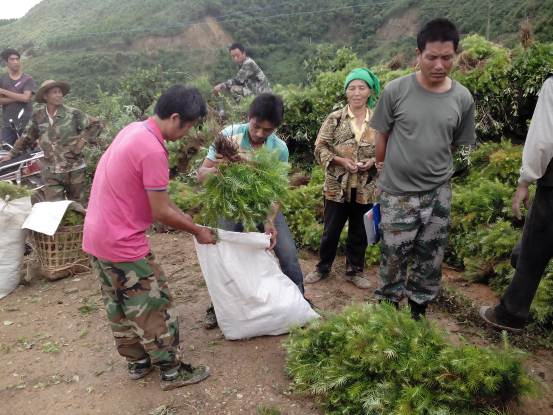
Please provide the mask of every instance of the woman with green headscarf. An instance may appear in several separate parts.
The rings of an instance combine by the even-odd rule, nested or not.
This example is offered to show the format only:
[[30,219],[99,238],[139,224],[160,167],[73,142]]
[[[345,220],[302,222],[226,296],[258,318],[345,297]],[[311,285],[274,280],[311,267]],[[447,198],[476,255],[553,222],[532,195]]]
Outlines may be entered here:
[[304,283],[313,283],[328,277],[335,257],[341,232],[348,221],[348,231],[346,247],[346,264],[345,279],[360,288],[369,288],[370,284],[363,274],[367,241],[362,216],[371,208],[375,198],[375,180],[377,172],[375,166],[375,131],[369,127],[369,122],[380,91],[380,80],[367,68],[356,68],[347,75],[344,84],[344,90],[348,104],[340,110],[331,113],[325,120],[319,132],[315,145],[315,158],[325,171],[324,196],[324,229],[320,249],[320,259],[315,270],[305,277]]

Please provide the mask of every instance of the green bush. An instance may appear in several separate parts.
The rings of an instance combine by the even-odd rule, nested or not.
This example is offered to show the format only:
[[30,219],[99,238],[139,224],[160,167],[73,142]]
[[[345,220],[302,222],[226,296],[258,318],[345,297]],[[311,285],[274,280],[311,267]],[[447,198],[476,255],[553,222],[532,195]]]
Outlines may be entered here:
[[538,93],[545,78],[553,69],[553,44],[535,43],[527,49],[517,48],[510,50],[486,40],[480,35],[469,35],[461,41],[462,52],[458,61],[459,65],[452,75],[472,92],[476,105],[477,137],[483,141],[491,140],[497,141],[504,137],[524,141],[527,129],[527,124],[531,117]]
[[297,391],[318,397],[326,414],[395,414],[462,415],[490,413],[498,413],[510,403],[516,401],[533,390],[534,382],[526,373],[522,365],[523,354],[509,347],[505,340],[503,349],[484,348],[465,344],[454,346],[448,342],[446,333],[427,320],[414,321],[406,311],[397,312],[391,305],[365,305],[350,306],[344,312],[312,323],[306,328],[295,329],[285,344],[287,351],[287,370]]
[[[459,246],[458,253],[463,259],[465,270],[465,277],[474,281],[486,281],[497,276],[503,277],[502,280],[511,276],[510,270],[506,270],[502,267],[509,259],[513,248],[520,238],[520,231],[514,229],[510,223],[500,219],[499,221],[487,226],[478,227],[472,232],[465,236],[464,243]],[[503,288],[503,283],[495,285],[497,290]]]
[[0,181],[0,199],[5,200],[13,200],[31,195],[31,191],[23,186],[18,186],[6,181]]

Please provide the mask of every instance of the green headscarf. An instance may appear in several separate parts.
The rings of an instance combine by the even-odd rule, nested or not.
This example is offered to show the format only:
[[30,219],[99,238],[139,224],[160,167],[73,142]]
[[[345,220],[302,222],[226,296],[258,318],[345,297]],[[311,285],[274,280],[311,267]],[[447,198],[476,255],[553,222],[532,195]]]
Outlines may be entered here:
[[380,92],[380,82],[377,76],[367,68],[355,68],[348,74],[344,82],[344,92],[345,92],[350,82],[354,80],[360,80],[365,81],[371,90],[371,94],[368,99],[368,105],[370,108],[374,108],[378,99]]

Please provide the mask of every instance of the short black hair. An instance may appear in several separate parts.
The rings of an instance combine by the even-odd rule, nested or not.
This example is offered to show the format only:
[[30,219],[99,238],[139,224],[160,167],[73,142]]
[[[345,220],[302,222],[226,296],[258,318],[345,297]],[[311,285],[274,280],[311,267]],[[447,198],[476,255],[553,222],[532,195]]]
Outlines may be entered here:
[[187,122],[191,122],[206,116],[207,111],[206,104],[204,99],[197,88],[187,87],[180,85],[174,85],[162,94],[156,103],[154,111],[157,116],[161,119],[168,119],[171,115],[175,113],[179,114],[181,125]]
[[243,54],[245,52],[245,48],[244,47],[241,43],[237,42],[231,44],[228,50],[229,50],[229,52],[235,49],[239,49]]
[[284,114],[284,107],[282,98],[280,96],[269,93],[262,93],[255,98],[250,105],[248,115],[249,118],[256,118],[262,121],[269,121],[276,128],[282,123]]
[[3,60],[6,61],[7,61],[10,56],[15,55],[19,58],[20,58],[20,54],[16,49],[12,48],[7,48],[2,51],[0,55]]
[[459,33],[455,24],[449,20],[444,18],[437,18],[426,23],[417,35],[417,47],[421,52],[425,49],[427,42],[446,42],[451,41],[453,44],[455,52],[457,52],[459,41]]

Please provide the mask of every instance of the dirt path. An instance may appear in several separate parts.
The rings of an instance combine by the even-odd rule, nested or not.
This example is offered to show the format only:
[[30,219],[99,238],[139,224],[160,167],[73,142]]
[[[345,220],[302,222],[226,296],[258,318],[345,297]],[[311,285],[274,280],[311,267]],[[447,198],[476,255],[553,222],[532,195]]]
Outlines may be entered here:
[[[98,284],[91,274],[81,274],[76,277],[55,282],[36,280],[29,286],[21,286],[13,293],[0,301],[0,391],[1,413],[6,415],[143,414],[167,415],[172,414],[297,414],[308,415],[321,413],[312,400],[291,394],[288,379],[284,372],[284,352],[281,343],[285,336],[260,338],[244,341],[225,341],[219,330],[206,331],[202,327],[202,318],[209,299],[191,240],[183,234],[158,234],[152,236],[152,246],[168,277],[180,318],[182,352],[184,360],[212,366],[213,374],[206,382],[163,393],[159,388],[157,372],[139,381],[127,381],[124,361],[116,353],[101,301]],[[307,288],[307,294],[320,309],[336,311],[353,302],[372,300],[372,290],[361,291],[336,276]],[[549,351],[537,350],[528,361],[528,366],[544,383],[547,392],[538,399],[526,401],[514,414],[552,414],[553,360]],[[433,308],[428,316],[452,332],[454,339],[462,335],[480,345],[490,342],[478,328],[466,327],[439,309]],[[480,302],[495,298],[486,286],[465,286],[448,273],[447,279]],[[302,253],[302,266],[305,272],[312,270],[317,260],[312,254]],[[338,258],[335,275],[343,271],[343,258]],[[368,271],[373,284],[377,284],[376,269]]]

